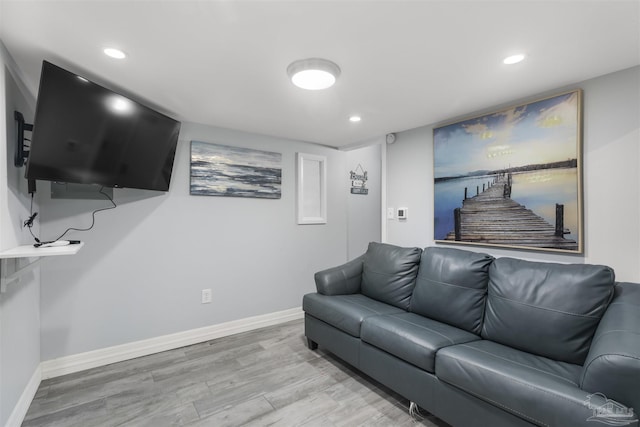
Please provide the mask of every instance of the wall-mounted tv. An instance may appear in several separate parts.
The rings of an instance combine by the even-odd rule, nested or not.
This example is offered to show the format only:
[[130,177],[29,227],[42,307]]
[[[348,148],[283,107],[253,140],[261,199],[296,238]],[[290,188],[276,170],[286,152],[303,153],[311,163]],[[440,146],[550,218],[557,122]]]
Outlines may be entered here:
[[142,104],[43,60],[42,69],[31,143],[26,172],[27,179],[145,189],[168,192],[181,123]]

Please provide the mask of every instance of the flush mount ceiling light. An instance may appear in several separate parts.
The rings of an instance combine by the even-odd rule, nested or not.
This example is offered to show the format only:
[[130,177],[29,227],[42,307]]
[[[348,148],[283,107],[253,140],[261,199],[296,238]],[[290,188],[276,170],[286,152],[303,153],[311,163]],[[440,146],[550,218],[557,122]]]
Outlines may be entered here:
[[340,69],[337,64],[327,60],[319,58],[310,58],[299,60],[292,63],[287,67],[287,73],[293,84],[301,88],[309,90],[320,90],[329,88],[333,85],[340,74]]
[[361,117],[357,115],[353,115],[349,117],[349,121],[352,122],[359,122],[361,121]]
[[122,59],[126,58],[126,54],[121,50],[114,48],[105,48],[103,51],[105,55],[106,55],[112,58],[118,59]]
[[507,65],[512,65],[520,62],[524,60],[526,55],[522,54],[517,54],[504,58],[503,63]]

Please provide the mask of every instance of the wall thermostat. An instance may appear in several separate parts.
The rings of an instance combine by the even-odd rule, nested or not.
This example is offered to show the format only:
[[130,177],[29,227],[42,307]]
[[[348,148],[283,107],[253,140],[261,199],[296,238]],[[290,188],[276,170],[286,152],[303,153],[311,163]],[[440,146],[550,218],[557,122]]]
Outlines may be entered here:
[[408,216],[408,208],[404,207],[400,207],[402,208],[398,208],[397,213],[397,218],[400,220],[406,220]]
[[386,136],[386,140],[387,144],[392,144],[394,143],[396,139],[396,135],[393,133],[388,133]]

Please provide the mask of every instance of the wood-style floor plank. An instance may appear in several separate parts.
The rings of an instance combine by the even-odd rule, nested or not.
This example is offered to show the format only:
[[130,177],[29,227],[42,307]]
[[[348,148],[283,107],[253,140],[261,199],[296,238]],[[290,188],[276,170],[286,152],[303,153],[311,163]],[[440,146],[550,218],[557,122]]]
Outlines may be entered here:
[[23,427],[163,426],[287,426],[329,427],[376,426],[408,426],[449,427],[445,423],[430,415],[417,422],[408,413],[408,401],[323,350],[311,351],[306,347],[303,322],[300,320],[231,336],[43,381],[25,417]]

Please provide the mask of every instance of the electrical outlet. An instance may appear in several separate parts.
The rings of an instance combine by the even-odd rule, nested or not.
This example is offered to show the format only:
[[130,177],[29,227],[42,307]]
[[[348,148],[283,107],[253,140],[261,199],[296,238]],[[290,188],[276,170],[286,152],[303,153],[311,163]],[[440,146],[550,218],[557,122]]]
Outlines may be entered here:
[[210,289],[203,289],[201,295],[201,302],[204,304],[213,302],[212,301],[212,290]]

